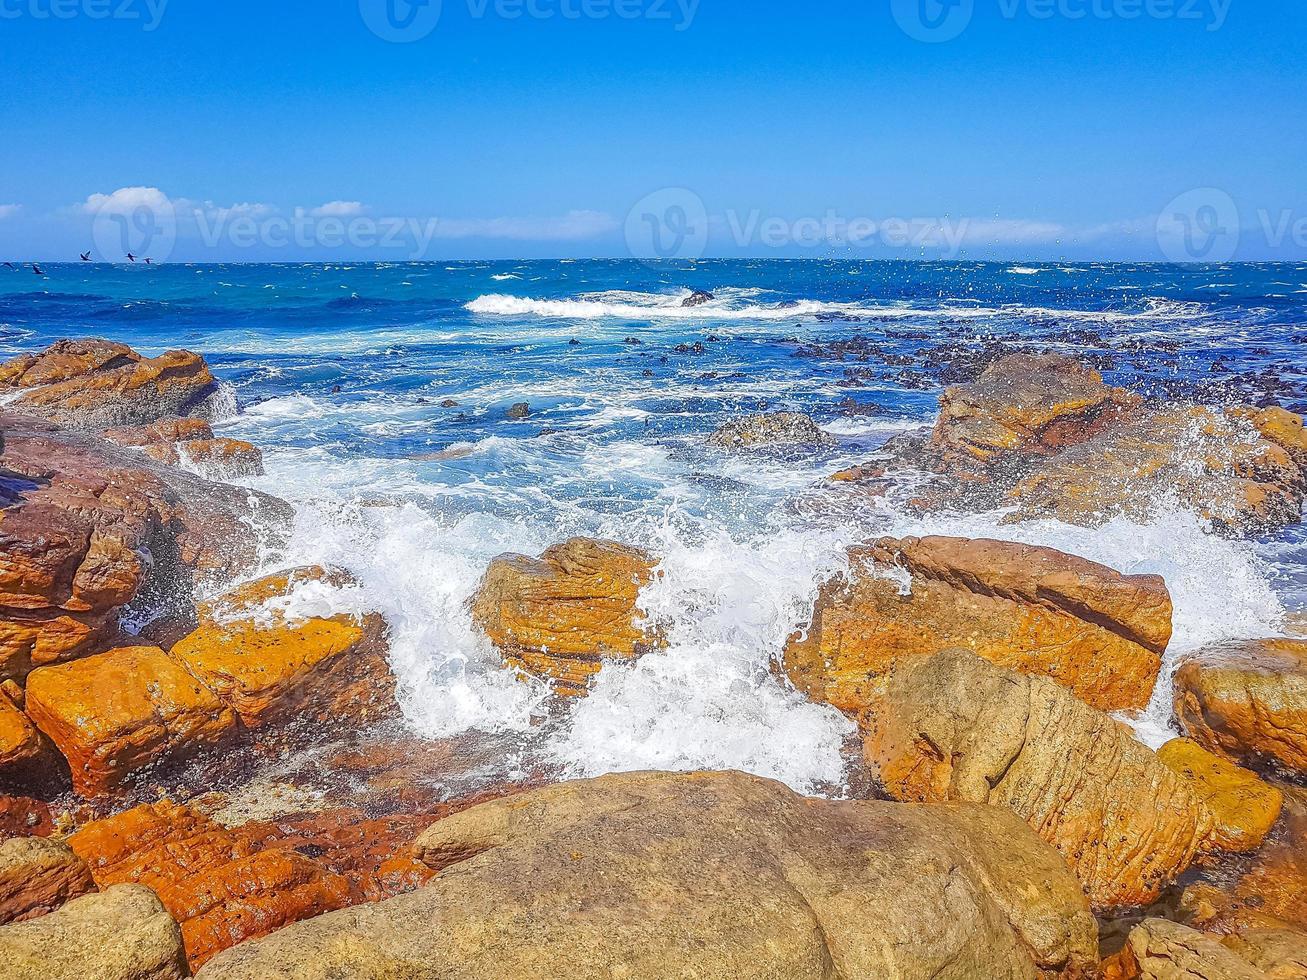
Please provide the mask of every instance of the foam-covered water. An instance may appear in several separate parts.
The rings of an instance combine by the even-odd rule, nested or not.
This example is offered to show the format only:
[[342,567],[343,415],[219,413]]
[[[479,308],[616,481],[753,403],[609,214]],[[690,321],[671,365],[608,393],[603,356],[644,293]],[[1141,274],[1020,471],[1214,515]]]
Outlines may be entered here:
[[[1018,265],[721,261],[683,265],[624,262],[524,262],[378,266],[50,266],[38,292],[29,280],[0,276],[0,348],[12,354],[70,335],[105,335],[151,353],[182,345],[205,353],[241,411],[226,413],[217,428],[264,448],[267,474],[242,482],[293,501],[297,512],[292,542],[268,564],[333,563],[353,571],[358,589],[306,588],[280,614],[379,608],[392,625],[392,656],[408,724],[431,738],[476,731],[510,735],[526,754],[580,774],[635,768],[740,768],[777,777],[802,790],[839,792],[850,724],[834,710],[811,704],[777,680],[770,667],[789,633],[804,620],[819,581],[842,570],[845,547],[874,534],[954,533],[1045,543],[1131,572],[1160,572],[1176,599],[1175,636],[1167,660],[1210,641],[1275,632],[1286,607],[1303,607],[1307,576],[1301,527],[1264,541],[1228,541],[1208,535],[1193,514],[1169,511],[1145,526],[1119,520],[1093,531],[1052,522],[1003,524],[1001,514],[911,516],[888,503],[848,498],[813,489],[829,472],[857,463],[889,436],[931,421],[955,354],[1002,342],[1093,356],[1112,381],[1155,393],[1278,401],[1303,411],[1305,302],[1276,283],[1305,281],[1299,266]],[[514,678],[470,621],[467,604],[489,559],[506,550],[533,554],[574,533],[604,536],[643,546],[662,557],[661,575],[641,596],[642,613],[667,633],[668,647],[628,666],[606,668],[589,697],[560,712],[543,685]],[[779,408],[810,412],[838,441],[834,448],[782,457],[730,457],[707,449],[703,436],[729,416]],[[1131,720],[1148,742],[1166,737],[1169,672],[1148,712]],[[813,346],[867,336],[886,358]],[[695,288],[715,293],[703,306],[681,305]],[[525,400],[528,418],[510,420],[505,409]]]

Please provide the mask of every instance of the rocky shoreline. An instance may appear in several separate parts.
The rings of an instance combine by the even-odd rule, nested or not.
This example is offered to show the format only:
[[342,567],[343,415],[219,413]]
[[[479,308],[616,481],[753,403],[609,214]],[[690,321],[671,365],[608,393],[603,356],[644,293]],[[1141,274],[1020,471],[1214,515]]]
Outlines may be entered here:
[[[284,501],[221,481],[261,471],[259,448],[213,434],[223,393],[201,356],[184,350],[149,359],[108,340],[67,341],[0,366],[0,959],[14,978],[517,977],[1307,977],[1307,640],[1284,635],[1188,653],[1173,680],[1177,738],[1152,752],[1114,714],[1142,709],[1153,698],[1172,635],[1168,585],[1048,548],[960,537],[878,538],[850,549],[847,574],[826,582],[773,668],[778,680],[856,721],[869,783],[862,800],[805,799],[776,782],[738,773],[635,773],[559,782],[546,772],[460,794],[437,781],[449,749],[403,731],[384,618],[338,600],[357,591],[345,569],[278,565],[293,510]],[[1199,512],[1217,534],[1244,535],[1300,522],[1307,488],[1307,440],[1301,418],[1285,410],[1152,401],[1107,385],[1093,368],[1056,355],[1006,354],[945,393],[934,429],[902,438],[813,492],[856,501],[911,485],[916,509],[1007,507],[1013,520],[1049,517],[1087,526],[1173,504]],[[573,538],[534,556],[505,555],[490,564],[468,612],[511,668],[549,684],[562,703],[584,697],[605,663],[658,655],[664,635],[636,609],[640,591],[659,575],[659,556],[616,542]],[[708,440],[721,453],[824,444],[830,437],[803,415],[740,418]],[[312,773],[339,776],[267,814],[241,812],[233,798],[261,795],[260,763],[297,754]]]

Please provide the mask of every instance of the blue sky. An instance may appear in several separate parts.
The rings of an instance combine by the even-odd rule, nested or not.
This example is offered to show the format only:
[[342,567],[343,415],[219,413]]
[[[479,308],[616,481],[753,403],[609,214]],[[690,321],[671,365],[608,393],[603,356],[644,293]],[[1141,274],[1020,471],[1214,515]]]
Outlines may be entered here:
[[[412,11],[419,39],[399,44],[381,37],[410,13],[406,0],[225,0],[0,0],[0,62],[7,89],[0,99],[0,251],[5,258],[58,260],[89,248],[97,259],[137,240],[161,260],[621,256],[651,248],[714,255],[1112,259],[1307,257],[1307,4],[1299,0],[948,0],[817,0],[529,0],[451,0]],[[923,42],[922,4],[944,27]]]

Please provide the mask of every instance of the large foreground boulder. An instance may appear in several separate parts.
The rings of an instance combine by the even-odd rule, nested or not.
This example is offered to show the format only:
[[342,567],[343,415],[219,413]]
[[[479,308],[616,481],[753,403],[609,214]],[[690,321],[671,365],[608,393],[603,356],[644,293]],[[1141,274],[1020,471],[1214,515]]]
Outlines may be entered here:
[[213,693],[162,650],[148,646],[117,649],[66,664],[40,668],[28,678],[27,713],[69,762],[74,788],[86,798],[108,794],[139,770],[159,762],[175,762],[221,742],[235,731],[236,717]]
[[1282,409],[1214,408],[1181,403],[1145,402],[1136,395],[1105,385],[1097,371],[1061,355],[1016,354],[994,361],[975,382],[951,387],[942,395],[940,417],[928,439],[899,438],[888,449],[900,461],[938,475],[918,500],[924,507],[1014,507],[1018,518],[1050,517],[1090,527],[1121,514],[1143,519],[1160,508],[1177,505],[1196,511],[1221,532],[1239,534],[1298,523],[1307,489],[1307,440],[1299,417]]
[[123,345],[95,339],[61,341],[39,354],[25,355],[0,366],[0,387],[17,393],[11,408],[75,429],[97,431],[113,427],[146,425],[167,417],[203,414],[205,404],[219,389],[216,381],[202,357],[186,350],[170,351],[157,358],[145,358]]
[[148,888],[124,884],[101,893],[77,897],[57,911],[30,921],[0,926],[0,963],[5,980],[179,980],[188,976],[179,927]]
[[575,537],[546,550],[538,559],[512,554],[497,557],[488,568],[470,607],[474,622],[487,634],[510,666],[552,682],[558,694],[582,696],[606,659],[631,660],[657,645],[659,639],[639,626],[636,605],[640,591],[652,581],[656,560],[644,552],[615,542]]
[[962,646],[999,665],[1050,678],[1102,710],[1142,708],[1149,700],[1171,632],[1171,599],[1162,578],[1152,575],[1125,576],[1104,566],[1047,548],[986,539],[930,537],[880,540],[849,550],[849,575],[828,581],[820,590],[809,629],[791,639],[783,655],[786,672],[797,688],[856,716],[874,702],[883,675],[899,658]]
[[1307,775],[1307,640],[1280,638],[1231,643],[1204,649],[1186,658],[1175,677],[1175,714],[1188,735],[1208,750],[1240,764],[1267,771],[1277,771],[1299,776]]
[[313,721],[329,723],[370,721],[395,712],[395,681],[387,661],[387,627],[379,613],[324,615],[296,606],[301,590],[349,588],[353,583],[343,572],[314,566],[280,572],[237,587],[198,607],[199,627],[172,647],[171,657],[208,688],[251,729],[293,721]]
[[1026,676],[1001,668],[962,649],[902,659],[891,668],[878,704],[865,716],[865,756],[891,797],[906,801],[968,800],[1009,807],[1064,855],[1098,911],[1129,908],[1149,903],[1205,849],[1213,846],[1214,817],[1189,780],[1165,766],[1123,726],[1047,678]]
[[914,807],[882,802],[834,802],[801,798],[777,783],[736,773],[634,773],[568,783],[478,806],[437,824],[417,842],[425,861],[443,870],[430,885],[406,896],[309,920],[218,955],[198,973],[203,980],[442,978],[449,980],[536,977],[609,978],[730,977],[946,977],[1025,978],[1086,975],[1096,962],[1096,931],[1079,888],[1056,853],[1004,810],[979,806]]

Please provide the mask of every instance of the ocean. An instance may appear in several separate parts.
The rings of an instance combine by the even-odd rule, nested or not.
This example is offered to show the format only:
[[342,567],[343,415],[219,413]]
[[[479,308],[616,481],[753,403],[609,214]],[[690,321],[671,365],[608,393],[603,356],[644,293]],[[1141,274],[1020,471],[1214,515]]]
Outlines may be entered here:
[[[293,502],[298,518],[288,553],[267,556],[270,566],[331,562],[352,570],[360,588],[318,599],[340,608],[377,608],[387,615],[407,725],[432,739],[484,732],[511,747],[504,768],[542,759],[574,776],[630,769],[738,768],[777,778],[802,791],[839,794],[848,785],[844,749],[853,727],[833,709],[812,704],[777,680],[770,666],[824,578],[839,572],[847,545],[878,534],[954,533],[1043,543],[1132,572],[1162,573],[1175,597],[1175,633],[1167,662],[1204,643],[1277,633],[1287,613],[1307,609],[1307,538],[1301,526],[1257,541],[1216,538],[1189,512],[1166,512],[1145,526],[1120,519],[1093,530],[1047,521],[1006,525],[1000,512],[917,515],[890,498],[847,497],[821,488],[824,476],[867,459],[890,436],[932,423],[943,385],[968,378],[978,351],[1033,348],[1090,357],[1109,381],[1160,396],[1307,407],[1307,264],[1207,266],[734,260],[662,263],[564,260],[393,264],[139,265],[60,264],[0,271],[0,353],[7,357],[70,336],[104,336],[152,354],[180,346],[203,353],[233,398],[218,433],[255,442],[265,451],[266,475],[243,482]],[[530,554],[577,533],[645,546],[661,557],[663,575],[642,595],[642,612],[667,630],[669,646],[630,667],[607,667],[591,695],[560,716],[541,687],[516,680],[472,626],[465,606],[490,558],[507,550]],[[779,408],[810,413],[839,443],[810,453],[740,456],[708,449],[704,437],[729,417]],[[1151,745],[1167,737],[1168,684],[1162,683],[1149,711],[1129,720]],[[693,289],[713,293],[702,306],[681,305]],[[530,415],[511,419],[508,407],[526,402]]]

